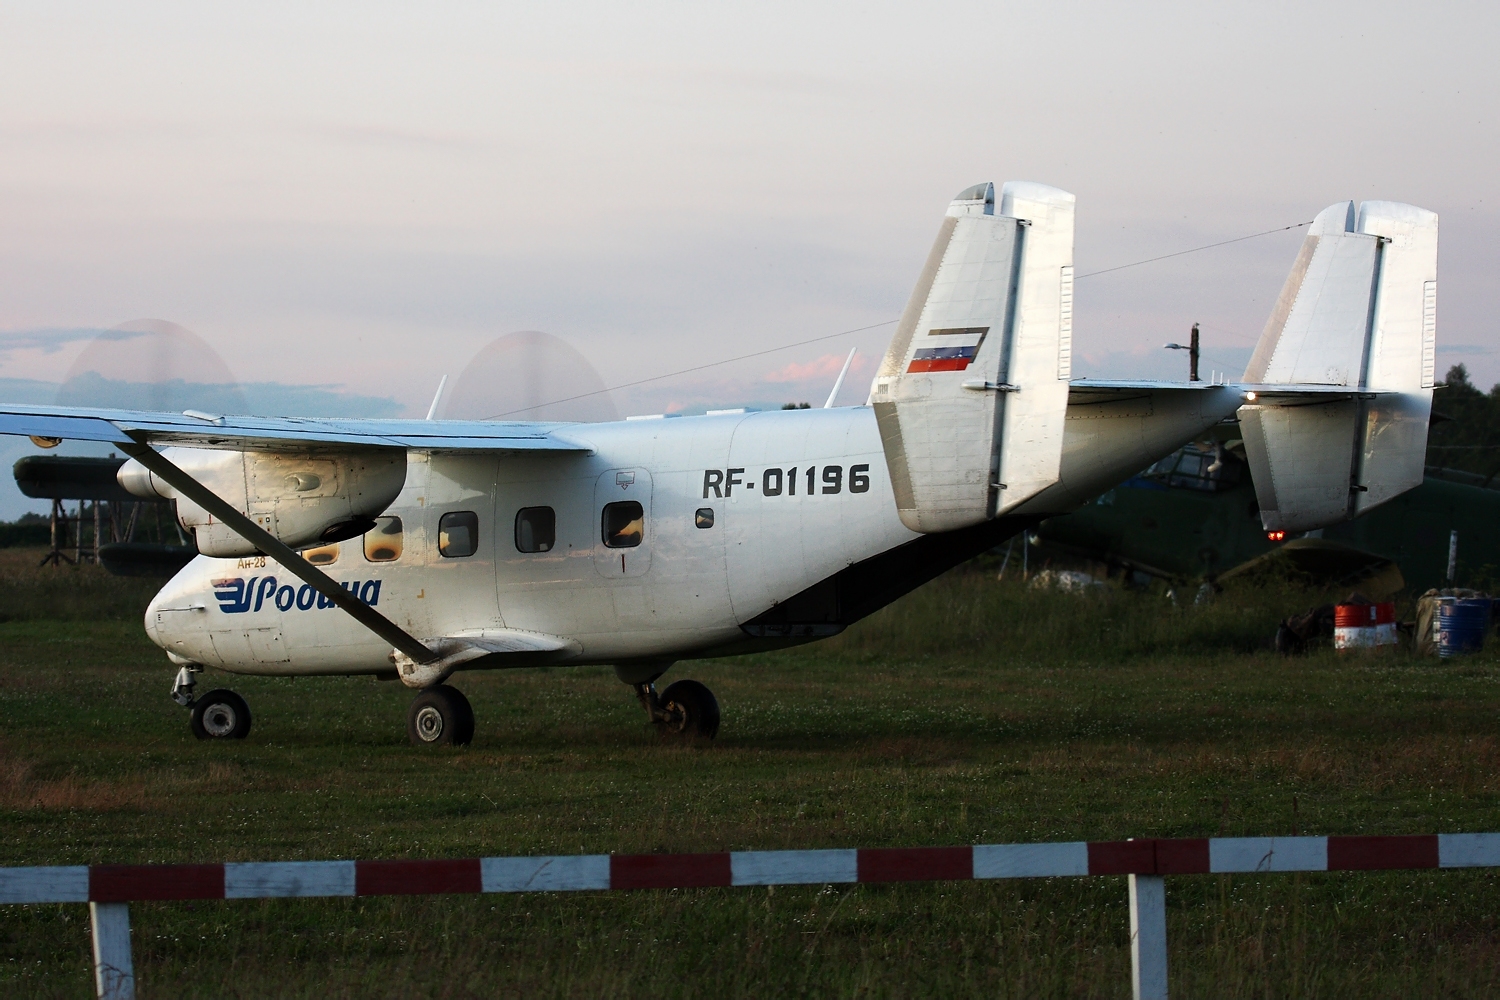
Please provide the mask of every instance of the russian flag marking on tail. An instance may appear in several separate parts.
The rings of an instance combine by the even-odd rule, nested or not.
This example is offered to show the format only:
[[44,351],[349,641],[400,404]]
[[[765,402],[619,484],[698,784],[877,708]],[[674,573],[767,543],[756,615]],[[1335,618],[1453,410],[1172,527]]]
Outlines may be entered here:
[[968,327],[964,328],[943,328],[930,330],[927,336],[941,338],[940,342],[924,347],[918,347],[914,352],[906,373],[964,371],[975,358],[989,327]]

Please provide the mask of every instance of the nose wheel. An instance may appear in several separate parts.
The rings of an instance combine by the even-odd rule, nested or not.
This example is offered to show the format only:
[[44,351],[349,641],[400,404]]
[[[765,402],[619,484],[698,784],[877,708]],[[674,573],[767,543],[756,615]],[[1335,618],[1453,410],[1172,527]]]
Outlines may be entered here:
[[447,685],[438,685],[421,692],[412,702],[408,712],[407,729],[410,741],[417,746],[465,745],[472,741],[475,725],[474,715],[471,705],[461,692]]
[[201,740],[242,739],[248,735],[251,725],[251,715],[248,705],[242,697],[229,689],[216,689],[197,699],[192,705],[191,726],[193,734]]
[[710,689],[696,680],[678,680],[658,695],[652,682],[634,684],[638,697],[652,722],[664,736],[686,739],[698,738],[713,739],[720,726],[720,710],[716,699]]
[[195,696],[196,676],[204,668],[197,664],[186,664],[181,667],[174,682],[171,697],[176,703],[191,710],[190,727],[195,737],[201,740],[242,739],[249,734],[252,719],[248,705],[242,697],[228,689],[213,689],[200,698]]

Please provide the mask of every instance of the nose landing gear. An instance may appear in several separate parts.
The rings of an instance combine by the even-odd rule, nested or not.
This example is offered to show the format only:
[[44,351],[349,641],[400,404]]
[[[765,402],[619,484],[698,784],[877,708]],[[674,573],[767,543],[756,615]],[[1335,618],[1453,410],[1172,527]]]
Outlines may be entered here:
[[422,691],[412,702],[408,712],[407,730],[410,741],[416,746],[467,745],[472,741],[475,727],[474,713],[466,697],[458,690],[445,684],[440,684]]
[[635,691],[650,720],[663,735],[689,739],[694,738],[713,739],[720,725],[720,708],[712,692],[703,684],[694,680],[679,680],[668,686],[664,692],[658,694],[650,681],[633,684]]
[[202,671],[201,665],[192,664],[181,667],[176,677],[171,694],[172,699],[180,705],[191,710],[190,727],[195,737],[201,740],[218,739],[244,739],[250,731],[252,719],[248,705],[242,697],[229,689],[214,689],[200,698],[195,697],[196,674]]
[[243,739],[248,735],[251,725],[251,715],[248,705],[241,696],[228,689],[216,689],[197,700],[193,707],[191,719],[192,732],[199,739]]

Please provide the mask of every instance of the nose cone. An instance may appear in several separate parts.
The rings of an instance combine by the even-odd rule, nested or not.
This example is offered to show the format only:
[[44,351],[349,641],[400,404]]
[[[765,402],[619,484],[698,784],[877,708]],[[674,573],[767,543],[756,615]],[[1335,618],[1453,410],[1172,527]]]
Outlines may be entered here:
[[162,587],[148,605],[143,622],[147,636],[174,660],[201,662],[198,647],[206,638],[210,604],[213,598],[209,577],[212,560],[200,556],[195,558]]
[[148,605],[144,617],[143,623],[146,634],[155,644],[164,649],[168,649],[168,643],[162,635],[161,624],[164,616],[163,609],[174,606],[169,597],[170,592],[174,589],[173,585],[176,581],[175,576],[163,589],[159,591]]

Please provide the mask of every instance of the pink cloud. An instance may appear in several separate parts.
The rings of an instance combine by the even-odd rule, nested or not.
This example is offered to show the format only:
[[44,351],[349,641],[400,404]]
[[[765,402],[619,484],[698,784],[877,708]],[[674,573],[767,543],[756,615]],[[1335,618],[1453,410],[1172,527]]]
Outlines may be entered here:
[[[847,355],[843,354],[828,354],[806,363],[791,363],[776,371],[764,375],[765,381],[776,383],[798,382],[813,379],[832,379],[837,377]],[[855,368],[862,359],[856,356]]]

